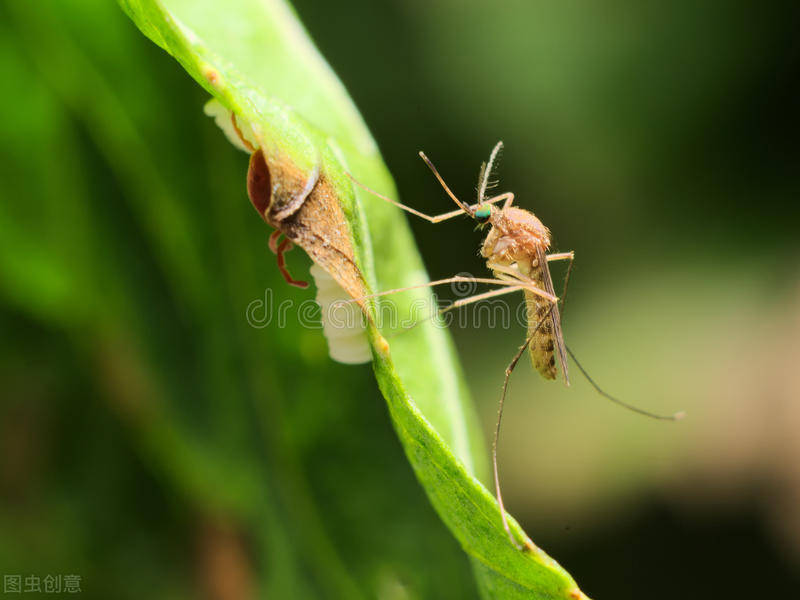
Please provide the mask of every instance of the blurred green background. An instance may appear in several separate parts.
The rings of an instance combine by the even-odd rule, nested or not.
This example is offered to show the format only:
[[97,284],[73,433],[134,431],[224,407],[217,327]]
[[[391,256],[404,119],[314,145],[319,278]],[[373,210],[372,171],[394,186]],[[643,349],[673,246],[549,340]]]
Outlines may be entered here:
[[[592,598],[787,598],[800,585],[800,190],[798,6],[775,2],[639,3],[353,1],[330,3],[302,0],[294,4],[318,45],[350,91],[379,144],[406,203],[432,214],[452,207],[415,153],[424,148],[457,193],[472,195],[480,163],[498,139],[505,140],[499,184],[552,229],[557,250],[574,249],[577,257],[564,324],[567,341],[602,386],[651,410],[690,412],[682,424],[652,422],[606,403],[575,372],[571,389],[541,380],[524,361],[514,374],[499,453],[508,505],[534,540],[564,565]],[[84,598],[476,598],[467,560],[434,514],[403,456],[368,366],[349,367],[330,362],[321,331],[302,328],[292,314],[286,328],[248,326],[245,308],[272,288],[274,300],[312,298],[314,292],[285,287],[266,246],[267,232],[244,195],[246,160],[201,112],[206,95],[171,58],[143,37],[113,3],[96,0],[0,1],[0,109],[0,571],[4,574],[81,574]],[[454,335],[489,437],[504,368],[524,336],[523,329],[454,328]],[[459,272],[486,273],[477,251],[481,237],[465,219],[435,226],[414,219],[412,226],[432,278]],[[309,259],[295,251],[289,264],[301,275]]]

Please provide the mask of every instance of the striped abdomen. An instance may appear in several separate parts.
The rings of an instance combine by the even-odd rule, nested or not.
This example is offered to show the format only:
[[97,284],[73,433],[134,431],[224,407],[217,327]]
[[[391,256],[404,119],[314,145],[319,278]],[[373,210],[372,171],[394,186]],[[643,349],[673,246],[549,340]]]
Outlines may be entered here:
[[[560,313],[557,305],[533,293],[525,291],[525,296],[527,309],[528,327],[528,334],[531,338],[529,350],[533,366],[545,379],[554,380],[557,375],[555,353],[558,352],[564,374],[565,382],[569,383],[566,364],[566,353],[563,346],[563,341],[560,324]],[[536,252],[536,257],[532,259],[526,273],[536,284],[541,289],[555,296],[544,249],[539,248]]]
[[[546,379],[556,379],[557,373],[555,362],[555,341],[552,312],[548,313],[552,303],[535,294],[525,291],[525,298],[527,307],[528,335],[532,336],[529,346],[529,351],[533,367]],[[541,276],[542,269],[534,269],[531,275],[541,289],[545,289]]]

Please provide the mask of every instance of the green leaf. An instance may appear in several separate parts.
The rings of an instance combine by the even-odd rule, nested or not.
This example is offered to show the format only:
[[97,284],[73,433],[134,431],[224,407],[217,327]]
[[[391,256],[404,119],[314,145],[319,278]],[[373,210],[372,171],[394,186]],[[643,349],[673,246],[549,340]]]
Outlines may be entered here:
[[[119,0],[122,7],[144,34],[174,57],[198,83],[238,116],[252,124],[271,169],[275,164],[289,165],[302,181],[320,163],[347,221],[346,225],[366,290],[381,290],[417,284],[428,280],[405,219],[398,209],[353,188],[347,176],[348,171],[366,185],[389,196],[398,197],[393,181],[367,128],[341,83],[310,41],[291,8],[279,0],[233,0],[223,3],[194,0]],[[370,326],[374,370],[394,425],[411,464],[437,512],[473,561],[478,584],[485,598],[585,598],[569,574],[530,541],[512,518],[513,533],[531,549],[521,553],[510,543],[502,527],[498,505],[479,479],[487,477],[486,456],[449,335],[431,323],[425,323],[404,335],[392,338],[390,347],[376,329]],[[392,300],[402,316],[410,313],[414,300],[432,299],[426,290],[401,294]]]

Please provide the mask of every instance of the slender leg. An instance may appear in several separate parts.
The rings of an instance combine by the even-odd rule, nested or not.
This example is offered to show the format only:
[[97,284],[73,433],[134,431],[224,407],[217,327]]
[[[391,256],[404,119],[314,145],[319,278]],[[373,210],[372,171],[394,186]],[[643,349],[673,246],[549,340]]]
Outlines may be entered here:
[[509,538],[517,549],[522,550],[522,546],[518,543],[511,533],[506,514],[502,498],[500,486],[497,455],[497,450],[504,405],[510,377],[519,360],[535,335],[541,326],[550,315],[555,305],[551,305],[544,317],[539,321],[535,329],[528,335],[523,344],[519,349],[506,369],[500,402],[499,402],[497,418],[492,447],[492,459],[496,496],[500,510],[503,526]]
[[424,153],[420,150],[419,155],[427,165],[450,198],[466,213],[471,214],[467,206],[457,198],[444,181],[436,168]]
[[[560,317],[563,321],[564,310],[570,277],[573,268],[574,262],[574,252],[564,253],[564,254],[568,254],[569,264],[565,275],[562,296],[560,303]],[[557,254],[552,256],[558,256]]]
[[593,380],[577,359],[569,347],[565,347],[567,351],[575,364],[597,393],[614,403],[634,412],[654,419],[675,421],[683,419],[686,415],[686,411],[679,411],[671,415],[663,415],[650,412],[625,402],[617,398],[612,396],[600,388],[598,384]]
[[[603,390],[588,373],[578,360],[573,352],[569,347],[565,345],[566,351],[572,359],[574,363],[582,374],[598,394],[614,403],[634,412],[658,420],[668,420],[675,421],[684,418],[686,414],[684,411],[679,411],[671,415],[663,415],[650,412],[616,398]],[[565,259],[569,259],[570,262],[565,276],[560,308],[562,317],[564,312],[564,307],[567,295],[568,287],[570,276],[574,262],[574,252],[567,253],[548,255],[548,261]]]
[[513,202],[515,197],[512,192],[508,192],[483,200],[483,203],[495,203],[501,201],[505,201],[503,205],[503,210],[509,207]]
[[528,283],[531,283],[532,281],[529,277],[525,277],[520,271],[510,266],[506,265],[499,264],[494,262],[488,261],[487,264],[487,268],[510,276],[516,280],[521,281]]
[[488,178],[493,164],[503,144],[499,141],[491,153],[488,165],[484,164],[481,173],[479,195],[479,202],[470,206],[461,201],[451,190],[428,157],[421,150],[419,154],[430,169],[450,198],[459,206],[459,210],[452,211],[434,216],[428,215],[381,194],[361,183],[348,173],[348,175],[354,183],[366,191],[410,213],[434,223],[438,223],[465,213],[472,216],[477,207],[487,203],[491,204],[504,201],[503,209],[508,207],[513,203],[514,194],[510,192],[498,195],[488,199],[483,198],[488,182]]
[[514,194],[511,192],[505,192],[507,193],[500,194],[484,200],[480,203],[475,204],[470,207],[473,210],[482,204],[492,204],[501,202],[505,201],[503,207],[506,208],[513,202],[514,198]]
[[278,266],[279,269],[286,282],[290,285],[303,289],[308,287],[308,282],[293,279],[289,273],[285,263],[285,253],[293,248],[293,243],[286,237],[278,246],[276,250]]
[[524,288],[520,286],[512,286],[504,288],[498,289],[457,300],[445,308],[439,310],[439,315],[441,315],[452,310],[460,308],[479,301],[507,294],[524,290]]
[[[464,209],[459,209],[438,215],[428,215],[379,193],[356,180],[352,175],[349,175],[352,181],[367,192],[408,212],[435,224],[465,214]],[[507,195],[501,195],[484,202],[495,203],[505,199]],[[469,215],[478,205],[467,206]]]
[[550,262],[562,260],[570,260],[570,261],[574,260],[574,251],[567,252],[559,253],[547,255],[547,261]]
[[569,281],[574,262],[574,251],[567,252],[548,255],[546,256],[548,263],[561,260],[569,260],[569,265],[565,277],[562,295],[560,301],[560,308],[561,312],[560,317],[563,321],[563,315]]
[[558,302],[558,298],[547,292],[538,288],[532,283],[525,282],[520,280],[510,281],[500,279],[488,278],[478,278],[459,276],[452,277],[422,284],[389,290],[352,299],[342,302],[349,303],[402,292],[410,290],[436,286],[451,283],[483,283],[519,287],[531,292],[549,301],[554,303]]
[[561,260],[569,260],[569,265],[565,276],[563,290],[560,302],[561,315],[560,316],[563,320],[563,314],[569,280],[574,263],[574,251],[552,254],[546,256],[548,263]]
[[[502,277],[501,281],[506,283],[507,287],[479,294],[458,300],[446,307],[438,310],[436,314],[438,317],[445,313],[479,301],[527,289],[527,285],[532,283],[530,279],[523,278],[522,274],[510,267],[490,262],[486,266],[491,269],[502,273],[508,275],[508,277]],[[575,254],[571,252],[551,255],[547,259],[554,260],[559,260],[570,259],[570,263],[565,284],[568,280],[572,265],[572,260]],[[434,315],[420,320],[408,327],[404,327],[402,332],[399,332],[393,335],[405,332],[430,319]],[[552,302],[554,297],[545,297]]]
[[[524,276],[520,271],[510,266],[504,265],[489,261],[486,268],[509,275],[518,280],[526,282],[533,281],[528,277]],[[572,268],[572,264],[574,260],[574,252],[567,252],[563,253],[547,255],[547,263],[562,260],[570,260],[570,265],[568,271],[568,276]]]
[[[487,299],[507,294],[525,290],[520,286],[511,286],[502,288],[460,299],[446,307],[438,310],[435,315],[439,317],[448,312],[468,305],[477,302]],[[394,337],[411,330],[422,323],[431,319],[434,315],[431,315],[423,319],[417,321],[411,325],[402,327],[402,330],[387,334],[387,337]]]
[[[504,273],[519,281],[528,282],[533,281],[528,277],[524,276],[519,270],[507,265],[504,265],[489,261],[487,264],[487,268],[497,272]],[[574,260],[574,252],[564,252],[566,253],[553,254],[547,256],[547,261],[552,262],[560,260],[570,260],[570,265],[568,271],[567,280],[572,268],[572,264]]]

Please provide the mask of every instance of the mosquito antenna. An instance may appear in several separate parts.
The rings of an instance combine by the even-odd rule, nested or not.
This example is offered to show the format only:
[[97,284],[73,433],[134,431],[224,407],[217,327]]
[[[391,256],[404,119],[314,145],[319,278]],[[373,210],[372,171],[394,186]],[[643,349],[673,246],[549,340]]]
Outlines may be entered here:
[[488,181],[497,158],[503,147],[503,142],[499,141],[492,150],[488,162],[483,165],[481,169],[479,190],[478,193],[478,202],[482,202],[485,197],[486,191],[489,181]]
[[468,215],[473,216],[473,211],[466,205],[457,198],[447,185],[433,164],[424,153],[420,150],[419,154],[433,173],[450,198]]
[[592,378],[578,360],[572,351],[567,345],[566,349],[575,364],[587,380],[600,395],[614,403],[634,412],[657,420],[664,420],[677,421],[683,419],[686,415],[686,411],[679,411],[671,415],[663,415],[650,412],[625,402],[609,394],[599,387],[599,386]]
[[477,192],[478,192],[477,202],[479,203],[482,201],[485,194],[485,187],[486,187],[484,183],[485,179],[486,166],[486,162],[482,162],[479,173]]

